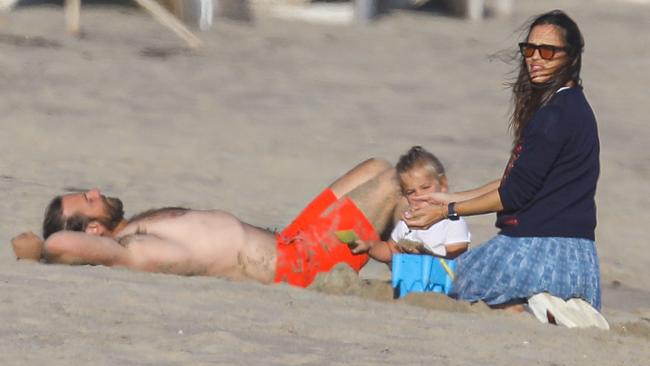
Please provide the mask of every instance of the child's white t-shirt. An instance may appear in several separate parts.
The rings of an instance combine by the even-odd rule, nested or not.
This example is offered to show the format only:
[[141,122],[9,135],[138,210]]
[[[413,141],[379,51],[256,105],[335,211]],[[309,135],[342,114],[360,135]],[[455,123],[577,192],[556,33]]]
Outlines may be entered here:
[[396,243],[402,240],[406,240],[410,241],[423,243],[424,247],[436,255],[441,256],[446,256],[446,245],[449,244],[471,241],[471,235],[467,224],[462,217],[455,221],[445,219],[433,225],[429,228],[425,230],[409,229],[404,221],[399,221],[391,233],[391,239]]

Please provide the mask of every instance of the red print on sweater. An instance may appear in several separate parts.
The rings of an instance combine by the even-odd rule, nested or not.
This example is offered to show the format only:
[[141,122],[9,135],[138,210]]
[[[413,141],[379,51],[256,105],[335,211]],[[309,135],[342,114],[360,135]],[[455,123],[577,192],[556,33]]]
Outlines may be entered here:
[[514,148],[503,175],[502,179],[502,183],[506,181],[509,175],[520,155],[522,150],[523,150],[523,141],[520,141]]
[[[505,183],[511,172],[516,162],[520,156],[523,149],[523,141],[520,140],[518,144],[513,148],[511,155],[505,170],[501,182],[501,186]],[[505,226],[517,226],[519,223],[515,213],[511,215],[506,215],[501,219],[501,223]]]

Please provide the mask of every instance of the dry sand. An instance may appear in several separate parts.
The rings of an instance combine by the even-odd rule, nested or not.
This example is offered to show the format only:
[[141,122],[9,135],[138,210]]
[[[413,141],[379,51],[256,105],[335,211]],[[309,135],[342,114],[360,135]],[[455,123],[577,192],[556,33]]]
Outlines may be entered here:
[[[84,38],[76,41],[63,35],[63,14],[57,6],[27,6],[0,17],[0,214],[0,307],[0,365],[165,365],[180,364],[305,365],[427,364],[460,365],[647,365],[650,357],[650,286],[648,223],[650,219],[648,92],[650,77],[650,5],[643,2],[594,0],[534,1],[517,1],[514,17],[471,24],[439,14],[397,11],[370,26],[326,26],[266,19],[250,24],[218,20],[212,30],[201,34],[207,47],[190,53],[174,35],[136,8],[106,4],[83,7]],[[585,91],[597,115],[600,127],[602,172],[598,193],[599,217],[597,236],[604,283],[604,311],[614,331],[574,330],[543,325],[526,316],[510,316],[428,295],[400,301],[387,300],[386,269],[373,263],[362,272],[365,282],[353,277],[317,291],[206,278],[140,273],[100,267],[47,266],[14,261],[8,242],[12,236],[26,229],[38,230],[44,205],[51,196],[70,188],[98,186],[124,199],[130,214],[155,206],[173,205],[230,210],[247,222],[270,228],[281,228],[328,182],[368,155],[393,159],[413,144],[422,144],[438,154],[447,165],[453,189],[466,189],[499,176],[507,159],[510,144],[506,126],[509,95],[502,85],[511,66],[488,59],[491,53],[516,44],[515,30],[528,16],[557,7],[567,10],[583,29],[587,44],[583,65]],[[493,215],[469,219],[476,244],[495,234]]]

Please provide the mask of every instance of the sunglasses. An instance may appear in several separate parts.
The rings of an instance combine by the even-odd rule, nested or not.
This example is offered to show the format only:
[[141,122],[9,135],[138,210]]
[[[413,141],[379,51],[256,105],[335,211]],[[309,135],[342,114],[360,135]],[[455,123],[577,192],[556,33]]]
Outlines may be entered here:
[[551,60],[557,52],[568,50],[566,47],[562,47],[544,44],[538,45],[533,44],[529,43],[523,42],[518,44],[523,57],[528,58],[532,57],[537,49],[541,58],[545,60]]

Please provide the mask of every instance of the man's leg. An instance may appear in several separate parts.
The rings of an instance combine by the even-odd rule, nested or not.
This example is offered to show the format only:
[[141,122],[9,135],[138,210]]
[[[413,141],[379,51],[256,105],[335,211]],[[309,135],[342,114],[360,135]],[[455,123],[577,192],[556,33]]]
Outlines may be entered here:
[[380,234],[391,227],[400,219],[401,211],[405,210],[407,205],[406,200],[402,197],[395,171],[392,165],[384,159],[371,158],[356,166],[333,183],[329,187],[338,198],[345,196],[349,197],[364,214]]
[[329,193],[329,204],[316,215],[301,218],[302,230],[298,230],[295,237],[296,251],[301,259],[300,272],[304,275],[292,283],[302,286],[309,285],[318,273],[328,271],[339,263],[346,263],[357,272],[361,270],[368,260],[367,254],[356,255],[351,252],[348,246],[337,238],[336,231],[353,230],[359,239],[372,241],[380,240],[381,234],[392,226],[393,211],[401,196],[395,175],[394,169],[389,169],[368,180],[337,200],[333,193]]
[[371,158],[364,161],[356,166],[332,183],[329,187],[338,198],[339,198],[365,183],[378,176],[382,173],[388,170],[392,170],[393,166],[386,160],[377,158]]
[[377,233],[381,234],[393,225],[396,214],[396,207],[401,206],[402,196],[396,174],[394,169],[388,169],[348,192],[345,196],[353,201],[358,208],[365,216],[374,227]]
[[278,245],[276,282],[285,281],[293,285],[304,287],[309,285],[318,272],[328,271],[337,263],[345,262],[358,271],[367,261],[367,255],[353,255],[346,244],[340,242],[335,235],[336,230],[355,230],[363,240],[379,240],[379,235],[392,221],[392,213],[400,195],[393,167],[387,161],[379,159],[369,159],[356,166],[336,181],[311,202],[291,224],[280,233],[278,237],[282,245]]
[[308,204],[294,220],[282,231],[282,235],[286,237],[292,237],[315,221],[324,211],[339,199],[351,191],[371,181],[376,178],[384,172],[393,171],[392,165],[386,160],[375,158],[370,158],[356,166],[335,181]]

